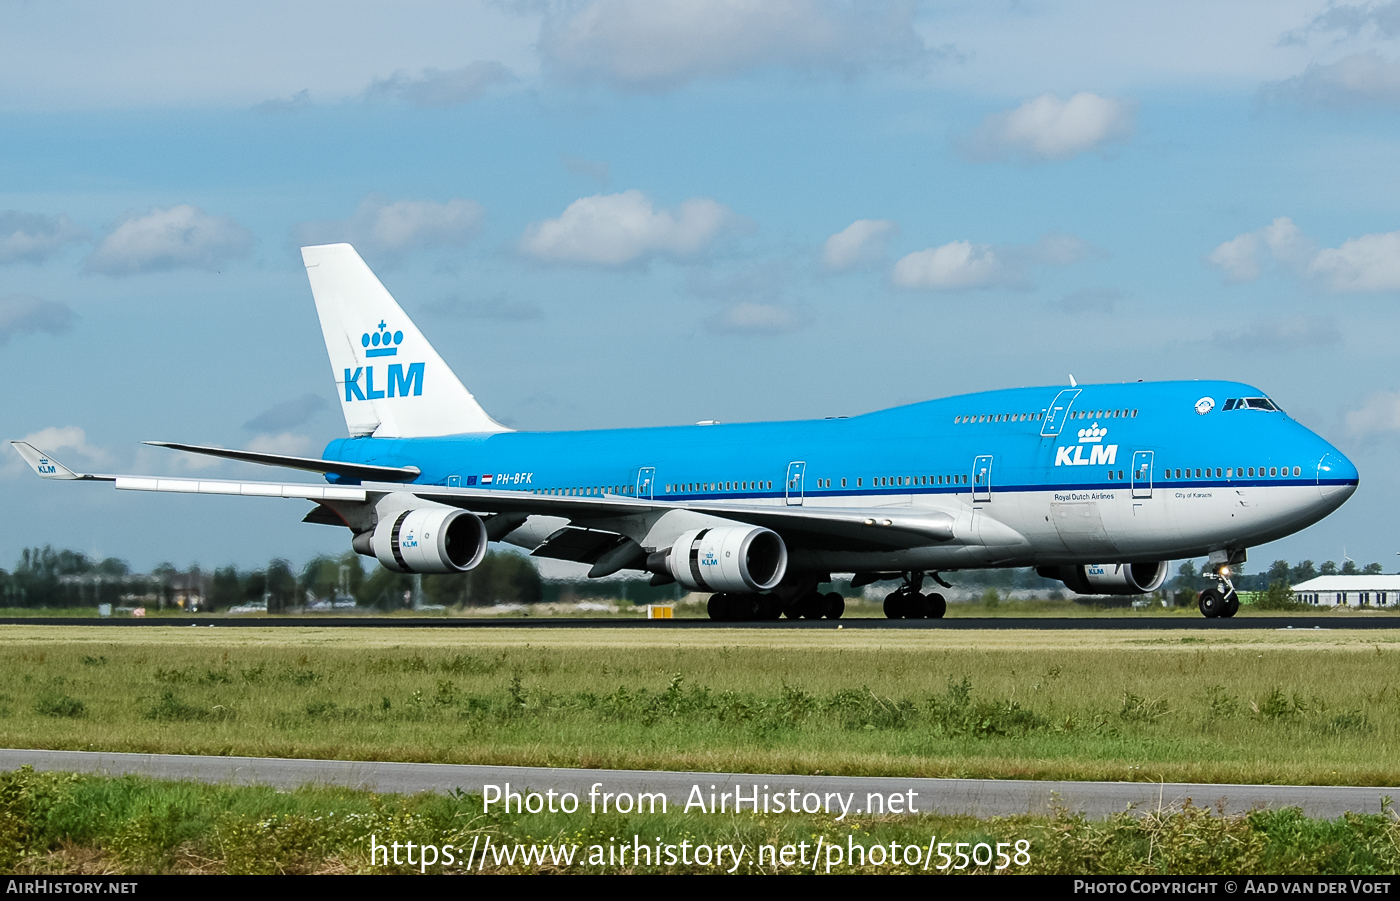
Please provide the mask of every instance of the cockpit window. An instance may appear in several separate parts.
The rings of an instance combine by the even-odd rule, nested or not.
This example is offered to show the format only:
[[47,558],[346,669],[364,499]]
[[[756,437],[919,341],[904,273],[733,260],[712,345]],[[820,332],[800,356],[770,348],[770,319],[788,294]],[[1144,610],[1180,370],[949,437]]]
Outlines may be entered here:
[[1277,412],[1281,412],[1277,406],[1269,399],[1264,397],[1254,397],[1250,398],[1231,398],[1226,400],[1222,408],[1223,412],[1235,409],[1250,409]]

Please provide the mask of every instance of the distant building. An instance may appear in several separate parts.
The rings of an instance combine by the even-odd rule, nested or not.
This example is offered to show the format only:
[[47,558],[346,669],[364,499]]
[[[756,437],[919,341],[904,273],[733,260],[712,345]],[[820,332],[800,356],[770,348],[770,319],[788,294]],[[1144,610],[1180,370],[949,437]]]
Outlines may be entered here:
[[1322,576],[1291,586],[1296,598],[1300,602],[1318,606],[1380,607],[1388,608],[1400,605],[1400,574],[1380,574],[1376,575],[1330,575]]

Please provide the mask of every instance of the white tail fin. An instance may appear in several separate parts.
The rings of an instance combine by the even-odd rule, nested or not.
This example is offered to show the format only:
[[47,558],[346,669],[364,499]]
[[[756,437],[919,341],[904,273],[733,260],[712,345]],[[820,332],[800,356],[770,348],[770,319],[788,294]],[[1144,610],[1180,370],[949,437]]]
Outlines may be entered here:
[[347,426],[352,436],[417,437],[510,431],[489,416],[422,335],[350,244],[333,244],[301,248]]

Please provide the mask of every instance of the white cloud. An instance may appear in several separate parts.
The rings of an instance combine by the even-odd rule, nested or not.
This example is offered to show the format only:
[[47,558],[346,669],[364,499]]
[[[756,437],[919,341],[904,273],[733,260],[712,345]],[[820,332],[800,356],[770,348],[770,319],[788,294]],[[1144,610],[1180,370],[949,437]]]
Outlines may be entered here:
[[35,332],[43,332],[54,335],[68,331],[77,317],[73,310],[62,303],[47,301],[28,295],[11,295],[0,298],[0,346],[5,345],[12,337]]
[[1227,282],[1248,282],[1258,278],[1261,271],[1257,254],[1261,246],[1267,247],[1273,260],[1285,271],[1331,293],[1370,293],[1400,291],[1400,232],[1364,235],[1344,241],[1340,247],[1319,249],[1288,217],[1279,217],[1270,225],[1254,232],[1244,233],[1218,246],[1207,258],[1208,262],[1220,269]]
[[913,2],[844,3],[833,0],[592,0],[583,4],[554,6],[543,22],[537,46],[547,68],[555,77],[586,82],[600,81],[625,90],[651,92],[672,90],[700,78],[727,78],[767,66],[853,77],[873,68],[897,68],[919,61],[926,48],[913,26],[916,7]]
[[1230,282],[1239,283],[1248,282],[1258,278],[1260,271],[1257,258],[1258,238],[1254,233],[1245,233],[1221,244],[1207,257],[1207,261],[1221,270],[1225,279]]
[[295,434],[288,432],[274,434],[259,434],[249,441],[246,449],[250,451],[295,456],[305,456],[309,454],[312,448],[309,436]]
[[1102,150],[1107,144],[1129,142],[1135,130],[1136,101],[1106,98],[1082,91],[1065,101],[1050,92],[1027,101],[1014,110],[988,116],[981,125],[964,143],[964,152],[972,159],[982,161],[997,160],[1012,157],[1030,161],[1067,159],[1089,151]]
[[854,222],[843,230],[830,236],[823,245],[822,258],[823,265],[830,271],[842,271],[859,266],[877,263],[885,258],[889,239],[898,233],[898,225],[894,221],[862,219]]
[[803,310],[786,304],[741,302],[726,307],[708,321],[710,329],[718,333],[741,335],[780,335],[795,332],[809,324],[811,317]]
[[1004,279],[1005,269],[994,248],[989,245],[958,241],[912,253],[896,262],[893,274],[893,282],[900,287],[940,290],[987,287],[997,284]]
[[456,198],[443,202],[403,200],[392,202],[380,196],[372,195],[365,198],[351,217],[345,220],[325,220],[301,223],[293,231],[299,245],[345,242],[355,245],[360,251],[394,259],[416,251],[438,248],[464,248],[476,237],[485,216],[485,210],[473,200]]
[[29,214],[11,210],[0,212],[0,264],[23,262],[39,263],[59,252],[68,244],[87,240],[89,235],[64,214],[52,217],[35,214]]
[[547,261],[619,266],[645,260],[658,255],[680,258],[694,257],[704,251],[727,228],[735,225],[739,218],[725,206],[707,198],[693,198],[682,203],[676,211],[656,210],[648,197],[638,190],[630,190],[623,193],[585,197],[571,203],[560,217],[529,225],[519,244],[526,254]]
[[248,256],[253,243],[253,234],[229,216],[210,216],[194,206],[185,204],[163,209],[154,209],[144,215],[132,215],[116,224],[84,264],[89,271],[117,276],[184,268],[217,269],[232,260]]
[[1321,279],[1330,291],[1338,293],[1400,291],[1400,231],[1381,234],[1372,234],[1346,240],[1339,248],[1326,248],[1317,253],[1308,268],[1308,273]]
[[1023,287],[1029,284],[1027,269],[1031,265],[1054,266],[1071,265],[1103,252],[1071,233],[1047,232],[1031,245],[1005,245],[997,246],[958,241],[908,254],[896,262],[891,279],[897,287],[937,290],[950,290],[997,287]]
[[511,80],[512,76],[504,65],[496,61],[477,61],[460,68],[445,71],[433,68],[424,69],[419,77],[410,76],[406,71],[399,71],[387,78],[374,80],[365,92],[366,99],[397,99],[420,106],[435,107],[448,107],[462,105],[478,99],[493,85]]
[[1400,432],[1400,392],[1379,392],[1369,397],[1360,409],[1348,411],[1345,417],[1346,427],[1351,434],[1358,436],[1367,436],[1387,432]]
[[1280,100],[1323,109],[1365,105],[1400,106],[1400,62],[1384,58],[1374,50],[1349,55],[1331,64],[1312,64],[1301,74],[1292,78],[1268,84],[1261,88],[1260,97],[1266,100]]

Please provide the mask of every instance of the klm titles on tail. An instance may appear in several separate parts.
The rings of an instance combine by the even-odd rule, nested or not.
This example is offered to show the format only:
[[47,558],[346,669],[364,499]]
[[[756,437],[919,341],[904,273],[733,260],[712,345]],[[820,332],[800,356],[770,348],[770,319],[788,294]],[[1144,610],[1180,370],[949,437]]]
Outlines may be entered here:
[[[409,364],[406,374],[402,364],[390,364],[387,368],[387,383],[383,389],[375,390],[375,366],[358,367],[353,371],[344,368],[345,402],[398,397],[422,396],[425,364],[420,362]],[[382,319],[373,335],[367,332],[362,335],[361,343],[367,350],[366,357],[396,356],[404,337],[402,330],[389,334],[385,323]],[[360,384],[362,373],[365,379],[363,389]]]

